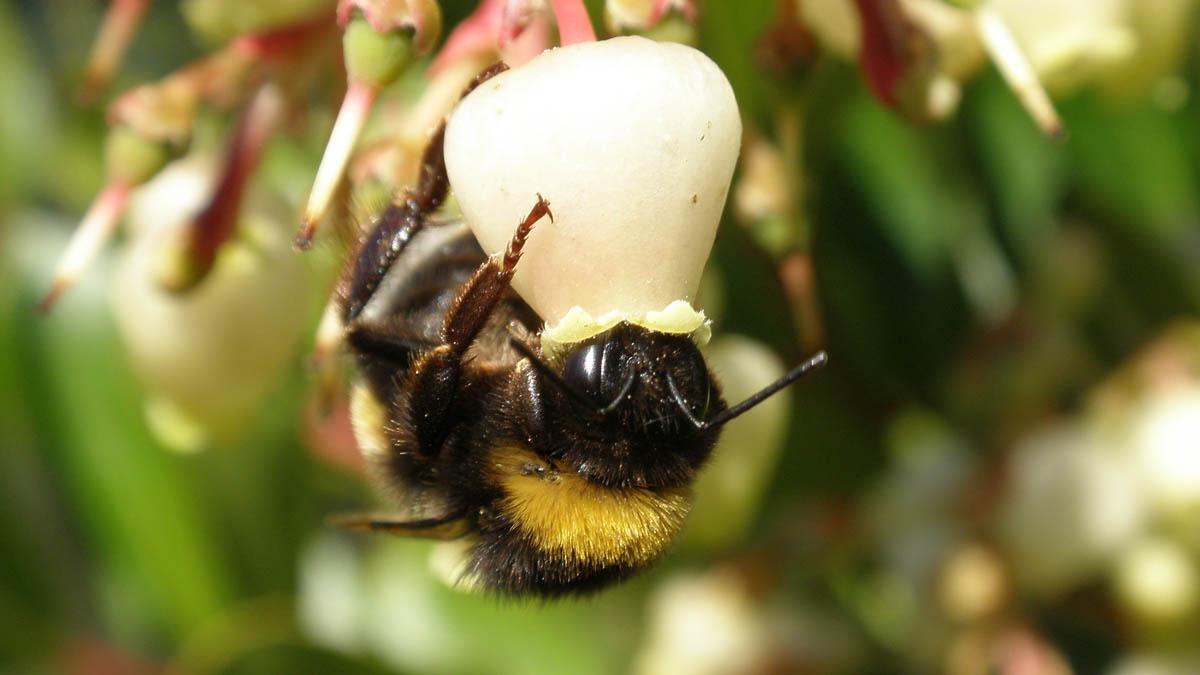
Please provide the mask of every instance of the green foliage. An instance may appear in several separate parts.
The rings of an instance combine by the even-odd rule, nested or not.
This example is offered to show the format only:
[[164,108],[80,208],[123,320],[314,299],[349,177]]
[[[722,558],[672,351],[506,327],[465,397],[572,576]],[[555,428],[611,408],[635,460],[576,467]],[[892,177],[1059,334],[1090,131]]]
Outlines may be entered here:
[[[1059,102],[1068,136],[1055,142],[1039,134],[997,74],[969,83],[956,118],[937,124],[915,126],[873,100],[853,67],[821,55],[791,74],[767,73],[756,56],[773,4],[705,2],[698,45],[728,73],[752,138],[776,144],[789,163],[794,204],[765,230],[727,214],[713,258],[726,300],[718,331],[753,336],[793,364],[818,345],[830,350],[831,367],[796,387],[789,436],[760,511],[739,550],[687,550],[630,584],[591,600],[546,606],[506,604],[449,589],[429,571],[429,545],[344,536],[323,525],[325,515],[373,503],[365,480],[313,451],[308,421],[316,377],[297,353],[243,434],[192,456],[165,449],[145,421],[146,398],[115,331],[107,296],[114,260],[108,257],[49,318],[32,312],[70,227],[102,175],[103,112],[75,106],[64,67],[47,56],[89,38],[91,27],[21,3],[0,10],[0,242],[0,662],[22,671],[56,671],[82,642],[99,641],[118,659],[200,673],[340,672],[571,673],[628,672],[652,632],[656,598],[676,578],[727,565],[752,578],[757,606],[788,618],[789,637],[822,627],[850,635],[853,656],[812,672],[922,672],[909,630],[937,600],[931,587],[905,577],[888,533],[872,529],[871,502],[899,475],[919,474],[921,485],[950,483],[975,470],[974,502],[935,508],[923,503],[895,517],[937,523],[921,534],[958,542],[989,531],[985,511],[1015,442],[1047,420],[1079,416],[1103,385],[1179,320],[1194,322],[1200,307],[1197,103],[1163,106],[1153,98],[1116,103],[1086,88]],[[1194,616],[1130,633],[1090,608],[1110,601],[1093,583],[1069,598],[1016,598],[1012,609],[1065,653],[1079,672],[1099,672],[1131,649],[1171,644],[1198,623]],[[315,115],[269,151],[259,183],[297,202],[316,162],[325,102],[312,101]],[[204,40],[215,41],[276,20],[267,10],[301,17],[325,2],[313,0],[286,9],[187,1],[181,6]],[[812,263],[811,314],[801,311],[780,270],[793,257]],[[174,59],[195,50],[156,9],[140,41],[168,44]],[[329,631],[313,628],[313,583],[328,589]],[[131,69],[139,77],[162,76],[163,69],[134,57]],[[789,114],[800,118],[798,138],[790,145],[780,127]],[[926,476],[914,457],[949,457]],[[337,263],[328,256],[311,265],[326,278]],[[447,2],[447,29],[468,10]],[[1196,86],[1194,66],[1176,84]],[[392,80],[395,63],[372,81]],[[322,306],[324,286],[310,300]]]

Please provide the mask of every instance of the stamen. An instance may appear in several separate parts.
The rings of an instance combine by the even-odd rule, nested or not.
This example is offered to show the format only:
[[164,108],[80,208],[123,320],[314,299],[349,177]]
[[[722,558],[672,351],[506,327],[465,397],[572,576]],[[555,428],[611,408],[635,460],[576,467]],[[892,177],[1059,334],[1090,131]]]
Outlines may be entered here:
[[994,10],[984,6],[975,11],[976,22],[986,49],[1009,86],[1043,133],[1053,138],[1061,137],[1063,124],[1029,60],[1021,50],[1008,26]]

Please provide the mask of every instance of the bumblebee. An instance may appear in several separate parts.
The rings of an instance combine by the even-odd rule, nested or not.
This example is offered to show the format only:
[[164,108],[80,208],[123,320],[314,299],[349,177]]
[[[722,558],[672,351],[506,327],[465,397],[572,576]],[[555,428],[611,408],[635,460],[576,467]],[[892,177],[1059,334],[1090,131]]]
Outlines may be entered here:
[[[487,591],[503,595],[552,597],[593,592],[630,576],[659,559],[682,527],[691,503],[691,484],[713,449],[722,425],[825,361],[822,353],[744,402],[729,408],[699,349],[688,335],[663,333],[626,322],[552,353],[542,347],[540,317],[509,287],[525,243],[535,226],[553,227],[551,205],[538,194],[503,254],[489,259],[464,223],[433,220],[449,189],[443,153],[444,123],[433,135],[423,157],[418,184],[377,215],[339,282],[335,298],[347,345],[361,374],[351,402],[355,432],[372,473],[396,501],[396,513],[343,516],[339,522],[350,527],[435,539],[471,538],[464,576]],[[464,94],[507,67],[498,64],[480,74]]]

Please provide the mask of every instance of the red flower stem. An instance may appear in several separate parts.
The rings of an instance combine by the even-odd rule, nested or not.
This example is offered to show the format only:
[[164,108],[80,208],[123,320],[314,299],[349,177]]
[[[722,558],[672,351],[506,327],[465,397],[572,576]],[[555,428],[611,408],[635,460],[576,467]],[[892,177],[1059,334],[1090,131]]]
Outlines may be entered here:
[[286,60],[324,34],[332,34],[336,25],[322,12],[312,18],[261,33],[239,36],[232,41],[231,48],[247,58],[260,59]]
[[557,25],[562,46],[584,42],[596,41],[596,34],[585,6],[581,0],[551,0],[551,4]]
[[283,103],[279,92],[268,85],[259,90],[243,115],[231,140],[219,180],[207,205],[189,226],[190,230],[187,254],[196,272],[195,279],[199,279],[212,268],[220,248],[235,232],[246,185],[261,159],[264,150],[274,133],[282,116]]
[[902,80],[908,67],[902,10],[896,0],[856,0],[861,22],[861,45],[860,64],[871,91],[882,102],[891,108],[897,105],[897,87]]
[[305,249],[310,247],[317,226],[327,209],[338,184],[343,176],[346,166],[377,95],[377,89],[362,83],[350,82],[319,167],[303,218],[301,229],[295,240],[296,248]]
[[74,233],[57,266],[51,287],[39,303],[39,311],[48,312],[64,292],[74,285],[80,276],[91,264],[113,233],[127,203],[130,189],[125,183],[112,182],[99,193]]

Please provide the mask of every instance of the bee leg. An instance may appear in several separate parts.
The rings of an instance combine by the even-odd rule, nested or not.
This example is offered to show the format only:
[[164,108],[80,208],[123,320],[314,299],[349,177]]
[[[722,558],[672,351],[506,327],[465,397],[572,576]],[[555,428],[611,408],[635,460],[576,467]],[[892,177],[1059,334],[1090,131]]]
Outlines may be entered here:
[[539,193],[536,204],[518,226],[502,257],[485,262],[466,283],[447,315],[442,330],[443,341],[458,355],[464,354],[474,341],[508,289],[528,237],[537,221],[548,216],[553,223],[553,217],[549,203]]
[[401,516],[386,514],[362,513],[338,514],[329,518],[330,524],[354,530],[364,531],[385,532],[397,535],[439,540],[449,540],[456,539],[466,534],[469,528],[465,520],[458,516],[436,519],[406,520]]
[[384,210],[376,220],[374,227],[360,245],[353,264],[339,289],[342,299],[344,325],[349,325],[356,319],[369,301],[393,264],[416,234],[423,228],[429,216],[437,210],[444,201],[448,187],[443,154],[444,123],[436,131],[425,151],[422,162],[420,177],[417,188],[404,194]]
[[[391,266],[428,219],[444,202],[449,186],[444,157],[445,122],[443,121],[432,135],[422,157],[416,189],[405,192],[383,211],[357,251],[353,265],[339,286],[343,323],[348,326],[356,319],[378,288]],[[463,93],[464,97],[485,81],[509,68],[502,61],[479,73]]]
[[548,202],[538,194],[538,201],[518,227],[503,256],[486,261],[465,284],[446,316],[442,329],[443,344],[425,353],[415,361],[410,369],[408,382],[410,414],[415,424],[418,450],[427,455],[433,455],[439,450],[449,432],[450,410],[458,390],[461,371],[468,351],[507,292],[525,243],[536,222],[546,215],[553,219]]

